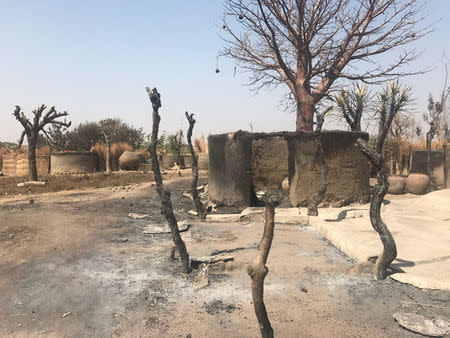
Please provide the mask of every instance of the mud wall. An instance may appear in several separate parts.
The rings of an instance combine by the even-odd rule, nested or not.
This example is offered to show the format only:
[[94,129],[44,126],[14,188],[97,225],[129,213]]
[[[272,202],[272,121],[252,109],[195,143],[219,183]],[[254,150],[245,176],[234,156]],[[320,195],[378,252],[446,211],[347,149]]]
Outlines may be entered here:
[[208,187],[209,199],[214,203],[220,205],[245,207],[250,205],[251,199],[251,168],[252,140],[249,134],[235,133],[212,135],[208,137],[209,162],[208,181]]
[[288,176],[288,148],[287,141],[281,137],[266,138],[252,140],[252,167],[251,171],[252,175],[252,181],[255,190],[274,189],[281,189],[281,184],[284,178]]
[[[320,184],[321,167],[316,154],[314,135],[310,133],[281,132],[277,133],[259,133],[237,132],[228,134],[213,135],[208,138],[209,156],[209,194],[211,201],[220,205],[235,206],[247,206],[251,205],[254,190],[281,189],[281,183],[284,177],[288,176],[290,184],[289,193],[290,201],[293,206],[304,206],[310,201]],[[333,131],[326,131],[322,133],[325,156],[329,166],[328,183],[328,189],[324,199],[324,205],[344,205],[354,202],[367,202],[370,196],[369,177],[369,167],[367,158],[353,145],[358,137],[368,140],[368,133]]]
[[16,160],[17,154],[5,154],[2,156],[3,160],[3,164],[2,171],[5,176],[16,176]]
[[[431,177],[432,185],[438,188],[442,188],[444,185],[444,151],[431,151]],[[411,156],[410,173],[420,173],[427,174],[427,150],[413,150]]]
[[95,172],[96,168],[97,154],[90,152],[63,152],[59,153],[51,153],[51,174],[74,173],[90,173]]
[[[27,154],[10,153],[3,155],[3,174],[6,176],[16,176],[20,177],[29,175],[29,170],[28,159]],[[37,166],[38,176],[47,175],[49,174],[50,166],[50,155],[36,155],[36,162]]]
[[[368,159],[353,145],[358,137],[368,140],[368,133],[333,131],[323,131],[322,136],[325,157],[329,167],[328,176],[328,188],[323,200],[323,204],[337,206],[357,202],[362,203],[367,202],[370,196]],[[290,201],[293,206],[305,206],[320,186],[321,165],[316,155],[316,148],[313,133],[298,133],[288,139],[289,155],[289,165]]]

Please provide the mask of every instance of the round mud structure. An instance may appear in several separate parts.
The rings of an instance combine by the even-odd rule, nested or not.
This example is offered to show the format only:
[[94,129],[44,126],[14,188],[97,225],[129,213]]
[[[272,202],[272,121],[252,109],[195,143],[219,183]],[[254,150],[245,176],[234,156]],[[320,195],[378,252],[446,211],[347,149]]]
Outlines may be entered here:
[[88,152],[63,152],[59,153],[51,153],[51,174],[76,173],[90,173],[95,172],[97,157],[96,153]]
[[[290,202],[292,206],[306,206],[320,186],[320,179],[321,167],[317,154],[314,134],[310,132],[292,132],[252,133],[240,131],[234,133],[215,135],[210,135],[208,139],[209,155],[209,166],[208,179],[210,200],[218,205],[245,207],[255,203],[255,190],[277,189],[281,191],[283,179],[288,176]],[[368,134],[360,132],[328,131],[323,131],[321,135],[324,148],[325,158],[329,166],[328,179],[328,188],[322,204],[337,206],[347,205],[354,202],[363,203],[367,202],[370,196],[369,175],[369,167],[367,159],[354,145],[358,138],[368,140]]]

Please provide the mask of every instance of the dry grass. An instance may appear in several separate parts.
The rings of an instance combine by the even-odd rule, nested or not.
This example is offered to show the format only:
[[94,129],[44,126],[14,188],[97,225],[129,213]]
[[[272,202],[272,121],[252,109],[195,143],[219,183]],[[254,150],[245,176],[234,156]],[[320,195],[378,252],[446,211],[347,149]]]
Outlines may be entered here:
[[202,135],[201,138],[196,138],[194,141],[194,146],[197,153],[208,153],[208,146],[204,139],[204,135]]
[[0,148],[0,172],[3,168],[3,154],[4,156],[7,152],[7,149],[5,148]]
[[50,155],[51,153],[51,148],[48,146],[43,146],[36,149],[36,155]]
[[[392,138],[387,139],[385,147],[385,160],[387,165],[389,169],[392,174],[406,175],[409,171],[409,160],[413,150],[426,150],[426,139],[427,138],[423,137],[419,140],[414,141],[407,139],[403,138],[399,140]],[[431,150],[443,150],[443,140],[434,140],[431,145]]]
[[[14,153],[22,155],[27,154],[28,149],[27,146],[22,146],[21,148],[17,150],[9,148],[0,148],[0,172],[3,168],[3,155],[11,154]],[[48,146],[44,146],[36,149],[36,155],[45,155],[50,156],[51,152],[51,148]]]
[[[425,150],[427,149],[426,142],[426,138],[424,137],[417,141],[413,141],[410,143],[413,150]],[[443,140],[439,140],[437,141],[433,141],[431,145],[431,149],[434,150],[442,150],[443,148]]]
[[150,154],[147,150],[143,149],[138,149],[140,150],[136,150],[136,153],[142,155],[146,161],[147,160],[150,158]]
[[[111,145],[111,168],[114,172],[119,170],[119,159],[123,152],[127,151],[133,151],[133,148],[129,144],[125,143],[115,143]],[[95,153],[98,155],[98,171],[106,171],[106,145],[102,143],[98,143],[89,150]]]

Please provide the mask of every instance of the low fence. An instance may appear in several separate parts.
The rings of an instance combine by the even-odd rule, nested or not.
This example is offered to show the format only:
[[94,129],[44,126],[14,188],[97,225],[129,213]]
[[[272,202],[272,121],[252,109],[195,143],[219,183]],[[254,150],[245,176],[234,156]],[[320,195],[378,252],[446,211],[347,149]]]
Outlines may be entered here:
[[[104,168],[98,168],[98,154],[95,152],[63,152],[59,153],[53,153],[50,155],[37,155],[36,158],[38,172],[38,176],[51,174],[74,173],[89,173],[97,171],[104,171]],[[28,176],[29,174],[27,154],[10,153],[0,156],[1,170],[5,176]],[[172,167],[179,162],[177,156],[168,155],[162,157],[160,164],[162,168],[167,169]],[[199,154],[199,169],[208,169],[208,165],[209,159],[208,154]],[[191,156],[182,156],[184,167],[189,168],[192,164],[192,160]],[[151,171],[151,165],[147,163],[143,163],[139,170],[144,171]]]
[[51,174],[78,173],[91,173],[96,171],[97,154],[92,152],[62,152],[58,153],[51,153]]
[[[450,152],[448,149],[446,154],[442,151],[432,150],[430,154],[431,177],[431,181],[432,185],[436,188],[448,188],[450,183],[448,175],[449,165],[448,157],[450,156]],[[411,155],[410,173],[418,173],[427,174],[427,150],[414,150]]]
[[[28,158],[26,154],[11,153],[3,155],[2,161],[3,161],[2,171],[5,176],[16,176],[20,177],[29,175],[29,169]],[[36,155],[36,160],[38,175],[48,175],[50,170],[50,155]]]

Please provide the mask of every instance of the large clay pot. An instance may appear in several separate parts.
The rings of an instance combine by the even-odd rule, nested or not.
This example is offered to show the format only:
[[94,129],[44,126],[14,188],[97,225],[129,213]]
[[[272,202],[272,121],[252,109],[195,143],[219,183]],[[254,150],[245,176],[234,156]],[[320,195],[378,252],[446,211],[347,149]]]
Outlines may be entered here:
[[289,191],[289,178],[287,177],[283,179],[282,184],[282,189],[286,191]]
[[389,184],[388,193],[393,194],[404,194],[406,189],[406,178],[405,178],[401,176],[394,175],[388,177]]
[[429,185],[430,184],[430,180],[428,176],[424,174],[419,174],[415,173],[409,175],[406,180],[406,189],[408,193],[417,194],[417,195],[421,195],[426,193]]
[[138,154],[130,151],[127,151],[123,152],[119,159],[119,165],[120,169],[125,170],[138,170],[141,161]]

